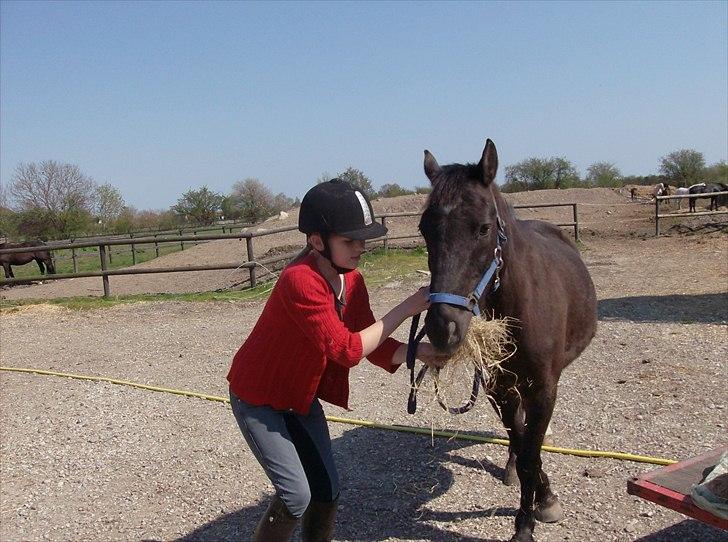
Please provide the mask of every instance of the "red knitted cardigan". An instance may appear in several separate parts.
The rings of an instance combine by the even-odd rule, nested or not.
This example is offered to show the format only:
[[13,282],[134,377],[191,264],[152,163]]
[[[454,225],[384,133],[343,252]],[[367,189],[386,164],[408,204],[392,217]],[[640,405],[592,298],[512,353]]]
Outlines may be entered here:
[[[329,284],[317,269],[314,254],[310,255],[283,270],[255,327],[235,355],[227,378],[232,392],[242,400],[254,405],[267,405],[279,410],[291,410],[306,416],[315,396],[337,406],[348,408],[349,387],[348,376],[350,368],[358,364],[362,357],[362,342],[358,332],[376,322],[370,307],[368,294],[362,275],[357,271],[346,274],[346,303],[343,307],[343,322],[336,310],[334,294]],[[402,343],[389,337],[367,357],[372,363],[394,373],[400,365],[392,365],[393,354]]]

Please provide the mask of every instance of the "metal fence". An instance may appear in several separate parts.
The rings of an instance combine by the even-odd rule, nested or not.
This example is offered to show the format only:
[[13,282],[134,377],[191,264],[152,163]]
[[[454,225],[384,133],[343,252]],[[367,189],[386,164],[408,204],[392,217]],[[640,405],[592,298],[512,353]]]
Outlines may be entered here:
[[728,210],[703,211],[695,212],[683,212],[660,214],[660,202],[667,200],[675,200],[680,201],[684,199],[712,198],[722,196],[728,196],[728,191],[721,192],[717,192],[705,194],[672,195],[666,196],[656,196],[654,201],[655,205],[655,236],[660,236],[660,228],[659,223],[660,219],[682,217],[691,217],[728,214]]
[[[248,269],[250,287],[257,286],[257,268],[273,266],[291,258],[290,254],[259,261],[255,261],[254,246],[254,238],[296,230],[298,226],[290,226],[258,232],[244,232],[210,235],[182,235],[171,237],[146,236],[133,239],[132,254],[135,250],[134,245],[153,244],[159,256],[159,245],[166,242],[180,243],[183,249],[185,242],[195,242],[231,239],[245,239],[248,262],[237,264],[230,264],[153,268],[137,268],[109,269],[109,258],[111,247],[130,244],[130,239],[109,238],[97,239],[93,241],[75,242],[60,244],[55,243],[41,246],[0,249],[0,254],[31,252],[35,250],[72,250],[91,247],[98,247],[101,269],[97,271],[77,272],[76,261],[74,256],[74,273],[69,273],[18,278],[6,278],[0,281],[0,285],[20,284],[43,280],[55,280],[88,277],[101,277],[103,282],[104,297],[109,297],[111,293],[109,276],[179,272]],[[513,208],[542,208],[571,206],[573,210],[573,221],[555,224],[559,226],[574,227],[575,241],[579,239],[577,203],[559,203],[555,204],[514,205]],[[388,249],[392,241],[421,238],[418,233],[410,235],[387,236],[371,241],[375,243],[382,242],[384,249]],[[386,213],[374,216],[386,226],[389,218],[421,216],[420,212]]]

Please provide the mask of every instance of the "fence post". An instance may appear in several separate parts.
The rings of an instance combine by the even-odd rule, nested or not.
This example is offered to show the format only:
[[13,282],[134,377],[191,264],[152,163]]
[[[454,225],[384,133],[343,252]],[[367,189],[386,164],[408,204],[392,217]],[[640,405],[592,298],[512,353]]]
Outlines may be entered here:
[[[193,235],[196,236],[197,236],[197,231],[195,230],[193,230]],[[199,243],[195,242],[194,243],[195,246]]]
[[77,257],[76,250],[77,249],[73,248],[71,250],[73,266],[73,273],[77,273],[78,272],[77,263]]
[[659,200],[657,196],[655,196],[655,235],[656,237],[660,235],[659,224]]
[[[136,254],[135,245],[133,242],[131,245],[132,255],[132,259],[133,265],[136,265],[137,263],[136,258]],[[132,233],[130,233],[130,238],[132,239],[134,238],[134,234]]]
[[575,240],[577,243],[580,239],[579,235],[578,216],[577,205],[575,202],[573,205],[573,214],[574,228]]
[[[184,250],[184,241],[180,241],[181,246],[181,250]],[[183,234],[183,230],[181,228],[179,231],[180,238]]]
[[[102,271],[107,271],[106,248],[104,244],[99,245],[99,250],[101,263],[101,267]],[[103,283],[104,297],[110,297],[110,287],[108,275],[104,274],[102,277]]]
[[105,247],[108,253],[108,263],[111,264],[112,262],[112,252],[111,245],[109,245]]
[[159,245],[157,239],[157,234],[154,235],[155,243],[154,241],[156,255],[157,259],[160,255],[159,250]]
[[[246,237],[246,242],[248,261],[250,262],[254,261],[253,240],[251,236]],[[256,267],[252,265],[249,269],[250,275],[250,280],[251,288],[253,288],[257,285],[256,274]]]
[[[385,235],[383,243],[383,247],[385,251],[388,250],[388,235]],[[388,217],[384,216],[382,218],[382,224],[386,229],[387,218]]]

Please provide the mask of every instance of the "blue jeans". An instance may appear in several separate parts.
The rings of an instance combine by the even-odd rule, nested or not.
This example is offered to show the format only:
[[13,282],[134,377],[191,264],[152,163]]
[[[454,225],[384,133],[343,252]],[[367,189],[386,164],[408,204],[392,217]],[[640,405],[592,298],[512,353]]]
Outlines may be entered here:
[[240,429],[251,450],[292,515],[299,517],[303,515],[311,500],[321,502],[333,502],[339,495],[339,481],[331,450],[331,442],[327,422],[319,399],[314,399],[307,417],[291,411],[276,410],[268,406],[257,406],[248,404],[237,397],[230,391],[231,406]]

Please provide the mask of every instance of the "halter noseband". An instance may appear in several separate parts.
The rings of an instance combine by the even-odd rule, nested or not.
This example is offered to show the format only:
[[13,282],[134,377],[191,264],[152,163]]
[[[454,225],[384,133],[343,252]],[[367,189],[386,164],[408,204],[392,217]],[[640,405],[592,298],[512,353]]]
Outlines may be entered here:
[[[502,247],[507,241],[504,222],[499,215],[497,204],[494,199],[497,223],[497,237],[493,260],[472,292],[466,297],[444,292],[430,293],[429,298],[431,304],[444,303],[464,308],[472,312],[476,317],[481,315],[479,302],[485,290],[492,280],[494,280],[491,293],[495,292],[500,286],[500,278],[499,273],[503,265],[502,252]],[[416,410],[416,397],[417,389],[425,376],[428,366],[423,366],[415,377],[415,362],[417,347],[425,333],[425,326],[418,332],[420,314],[416,314],[413,318],[410,330],[406,360],[407,367],[410,371],[410,379],[411,387],[408,402],[407,410],[409,414],[414,414]],[[462,406],[455,408],[446,406],[440,397],[437,385],[435,385],[435,394],[440,406],[452,414],[461,414],[470,410],[475,404],[481,383],[485,386],[485,382],[480,368],[476,368],[471,395],[467,403]]]

